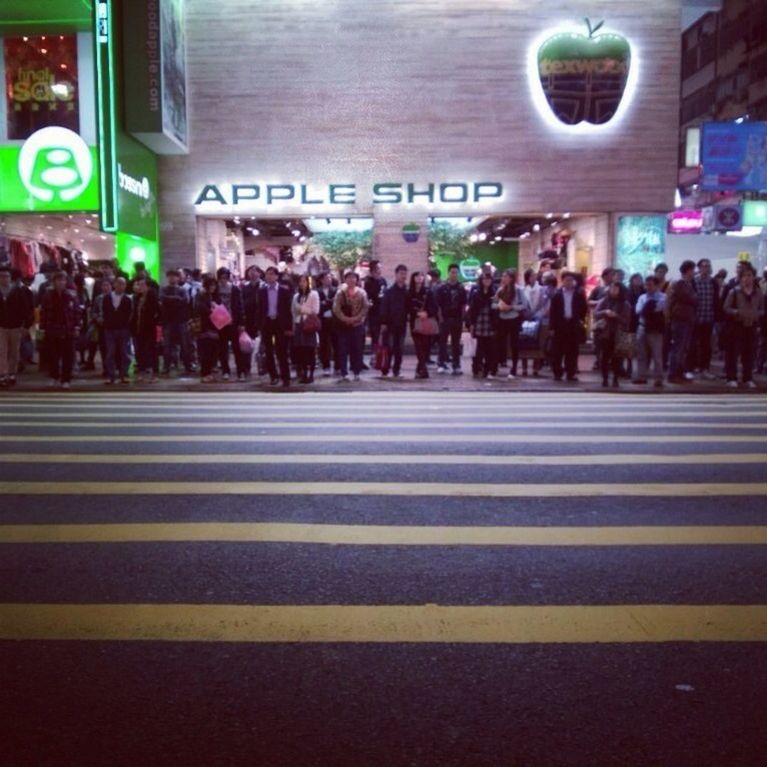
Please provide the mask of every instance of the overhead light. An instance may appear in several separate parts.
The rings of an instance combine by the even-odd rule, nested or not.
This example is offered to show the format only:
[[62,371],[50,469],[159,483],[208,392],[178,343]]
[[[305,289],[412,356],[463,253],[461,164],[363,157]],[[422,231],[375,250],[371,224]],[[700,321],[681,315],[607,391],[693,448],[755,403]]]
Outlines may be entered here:
[[487,240],[487,233],[483,232],[479,234],[479,240],[484,242],[485,241]]
[[303,242],[307,240],[306,236],[303,236],[303,235],[299,238],[299,242]]
[[554,213],[550,212],[551,213],[547,213],[546,218],[549,219],[553,219],[554,215]]
[[107,239],[107,235],[102,234],[101,236],[100,234],[100,238],[103,240],[105,240]]
[[46,48],[42,48],[41,47],[40,52],[45,55],[48,52]]
[[494,239],[495,242],[501,241],[502,239],[503,238],[499,235],[496,235]]
[[51,230],[53,229],[53,226],[52,225],[48,225],[47,224],[46,229]]
[[474,233],[470,235],[469,239],[472,243],[476,243],[479,239],[479,235],[475,233]]
[[81,233],[80,232],[80,230],[76,228],[75,227],[74,232],[77,234]]
[[301,235],[301,231],[297,229],[295,229],[291,230],[291,232],[294,237],[298,237]]
[[260,235],[260,230],[252,227],[251,232],[254,236],[256,236]]
[[26,36],[24,36],[23,39],[24,42],[28,42],[29,40],[30,39]]
[[535,225],[534,223],[533,230],[535,232],[540,232],[541,228],[540,224],[536,223]]
[[568,219],[571,217],[571,213],[570,212],[566,212],[563,214],[563,218]]

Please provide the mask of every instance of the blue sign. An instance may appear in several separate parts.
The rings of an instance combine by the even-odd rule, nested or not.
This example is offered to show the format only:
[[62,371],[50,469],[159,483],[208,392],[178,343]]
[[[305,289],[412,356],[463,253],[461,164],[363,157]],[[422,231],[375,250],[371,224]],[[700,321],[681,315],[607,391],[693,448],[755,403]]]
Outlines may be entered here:
[[701,151],[702,175],[702,189],[709,191],[751,191],[758,192],[767,190],[767,122],[745,122],[740,124],[734,123],[707,123],[703,126]]
[[663,260],[666,252],[666,238],[667,220],[666,216],[656,215],[638,215],[636,216],[620,216],[618,220],[616,248],[616,267],[623,270],[627,275],[638,273],[644,275],[648,274],[656,263]]

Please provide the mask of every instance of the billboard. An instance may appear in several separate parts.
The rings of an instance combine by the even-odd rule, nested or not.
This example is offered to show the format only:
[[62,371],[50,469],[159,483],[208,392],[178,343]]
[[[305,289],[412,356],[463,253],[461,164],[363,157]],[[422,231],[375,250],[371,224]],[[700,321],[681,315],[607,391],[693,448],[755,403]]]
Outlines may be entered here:
[[647,274],[656,263],[663,260],[666,250],[667,217],[663,215],[627,215],[618,217],[616,251],[616,267],[623,270],[628,276],[635,273]]
[[708,123],[703,126],[701,153],[701,162],[703,167],[702,188],[709,191],[767,191],[767,122],[745,122],[743,123]]
[[60,126],[75,132],[79,131],[79,106],[77,40],[76,35],[47,35],[31,37],[5,38],[3,45],[3,54],[5,67],[5,91],[7,122],[7,138],[12,141],[25,140],[38,130],[51,126]]
[[668,234],[696,234],[702,232],[703,228],[703,211],[697,210],[680,210],[669,213],[668,222]]
[[124,48],[126,125],[128,131],[157,154],[186,154],[188,143],[186,54],[183,0],[135,0],[123,5]]

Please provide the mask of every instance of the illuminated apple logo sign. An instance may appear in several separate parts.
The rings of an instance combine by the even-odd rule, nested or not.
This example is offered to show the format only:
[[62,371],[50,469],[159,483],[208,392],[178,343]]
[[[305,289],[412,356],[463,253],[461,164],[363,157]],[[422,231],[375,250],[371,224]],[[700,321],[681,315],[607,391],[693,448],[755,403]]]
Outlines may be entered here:
[[544,119],[565,130],[594,131],[613,123],[631,100],[635,89],[637,64],[629,42],[622,34],[602,31],[604,21],[592,26],[590,20],[585,19],[587,35],[573,27],[550,31],[536,41],[531,49],[529,72],[534,98]]

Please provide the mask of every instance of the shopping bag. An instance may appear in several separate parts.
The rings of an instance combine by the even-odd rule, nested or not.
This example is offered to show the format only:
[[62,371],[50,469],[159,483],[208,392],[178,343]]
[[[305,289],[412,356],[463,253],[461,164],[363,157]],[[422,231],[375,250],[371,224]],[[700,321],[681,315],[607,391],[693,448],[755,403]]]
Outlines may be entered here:
[[253,340],[246,331],[242,331],[239,335],[238,342],[240,350],[243,354],[248,355],[252,354],[254,348],[254,344]]
[[232,316],[224,304],[214,304],[210,314],[210,320],[214,327],[219,331],[232,324]]
[[420,317],[415,320],[413,331],[415,333],[428,336],[439,335],[439,325],[436,319],[429,317],[422,318]]
[[476,354],[476,340],[470,333],[466,332],[462,334],[463,357],[468,358],[473,358]]
[[378,344],[376,351],[374,369],[381,370],[388,370],[390,357],[390,347],[385,344]]

